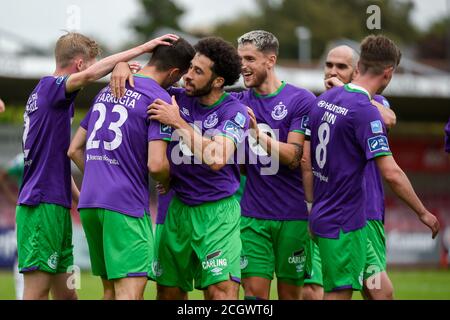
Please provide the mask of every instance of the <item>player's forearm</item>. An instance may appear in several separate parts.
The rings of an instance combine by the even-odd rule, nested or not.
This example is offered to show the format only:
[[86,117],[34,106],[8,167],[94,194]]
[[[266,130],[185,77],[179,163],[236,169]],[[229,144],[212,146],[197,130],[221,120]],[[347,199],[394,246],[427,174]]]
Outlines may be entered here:
[[84,173],[84,168],[85,150],[83,149],[74,149],[70,148],[68,152],[68,155],[69,157],[75,164],[82,173]]
[[112,55],[101,60],[90,67],[86,70],[87,72],[86,81],[89,82],[95,81],[105,76],[112,71],[116,64],[120,62],[126,62],[139,56],[145,52],[143,45]]
[[183,120],[181,119],[175,127],[178,131],[183,140],[194,155],[198,159],[203,163],[208,164],[209,166],[220,163],[221,161],[212,157],[211,153],[204,152],[204,150],[211,148],[210,144],[215,143],[210,139],[204,138],[200,133],[195,131],[193,127]]
[[312,170],[306,170],[302,169],[302,177],[304,190],[305,196],[305,200],[308,202],[312,203],[313,201],[313,174]]
[[295,143],[285,143],[277,141],[273,139],[264,133],[260,133],[258,136],[259,143],[266,152],[273,157],[277,158],[281,164],[288,166],[291,169],[297,169],[300,165],[303,149],[302,145]]
[[75,203],[78,204],[79,200],[80,191],[79,190],[73,178],[73,176],[71,176],[71,184],[72,198]]
[[419,217],[427,213],[427,211],[423,204],[418,197],[405,173],[398,167],[397,169],[390,172],[384,174],[383,176],[389,185],[396,195],[404,201]]

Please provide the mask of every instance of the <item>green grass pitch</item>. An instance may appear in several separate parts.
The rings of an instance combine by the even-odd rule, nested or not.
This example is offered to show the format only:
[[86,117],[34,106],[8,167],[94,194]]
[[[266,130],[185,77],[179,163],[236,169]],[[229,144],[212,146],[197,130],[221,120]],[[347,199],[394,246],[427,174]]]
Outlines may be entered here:
[[[450,300],[450,270],[396,270],[387,271],[394,285],[394,291],[395,299],[417,299]],[[83,272],[81,278],[81,287],[78,291],[78,297],[83,300],[100,299],[102,294],[102,287],[99,279],[90,275],[88,272]],[[15,299],[14,286],[14,282],[12,272],[4,269],[0,271],[0,300]],[[156,293],[156,287],[153,282],[149,282],[146,289],[145,295],[145,299],[155,299]],[[198,300],[204,299],[201,291],[195,291],[189,294],[189,299]],[[271,299],[276,299],[276,284],[272,283]],[[355,292],[354,299],[361,299],[360,294]],[[239,298],[243,297],[242,290]]]

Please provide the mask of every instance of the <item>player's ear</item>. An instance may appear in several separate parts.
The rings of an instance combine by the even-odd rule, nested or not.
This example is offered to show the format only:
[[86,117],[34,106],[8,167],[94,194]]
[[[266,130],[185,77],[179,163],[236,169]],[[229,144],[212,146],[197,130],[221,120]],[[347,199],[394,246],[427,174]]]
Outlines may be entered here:
[[222,88],[224,85],[225,81],[226,80],[222,77],[219,76],[215,78],[213,82],[213,86],[217,88]]
[[268,68],[272,69],[276,64],[277,60],[277,56],[274,54],[269,54],[265,57],[267,57],[267,64]]
[[83,59],[80,59],[76,60],[76,66],[77,72],[79,72],[83,70],[84,63]]

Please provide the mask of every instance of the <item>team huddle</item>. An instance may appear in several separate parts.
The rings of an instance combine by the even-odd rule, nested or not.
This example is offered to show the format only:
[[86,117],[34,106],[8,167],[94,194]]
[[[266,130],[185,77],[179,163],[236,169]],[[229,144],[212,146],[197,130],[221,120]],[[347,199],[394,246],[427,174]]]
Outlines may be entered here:
[[[68,33],[59,39],[55,47],[56,69],[54,75],[42,78],[29,97],[24,115],[23,151],[25,168],[16,211],[19,269],[25,280],[24,299],[48,299],[51,292],[54,299],[77,299],[76,291],[66,285],[73,262],[72,227],[70,213],[72,202],[77,206],[88,244],[92,273],[102,279],[104,299],[142,299],[148,279],[157,282],[157,299],[186,299],[194,288],[203,290],[205,299],[239,299],[239,285],[243,285],[245,300],[269,299],[271,283],[276,274],[278,299],[351,299],[353,291],[361,291],[365,299],[393,299],[393,288],[386,271],[383,178],[435,236],[439,230],[439,222],[422,204],[404,173],[395,162],[388,144],[387,130],[395,124],[395,114],[381,93],[388,85],[402,55],[392,40],[382,36],[369,36],[362,41],[359,53],[344,45],[329,51],[325,64],[324,93],[317,97],[309,91],[279,80],[275,71],[279,47],[277,38],[268,31],[257,30],[241,35],[236,47],[218,37],[203,38],[194,46],[176,35],[168,34],[126,51],[95,61],[100,49],[95,42],[78,33]],[[111,72],[111,83],[98,93],[71,141],[71,120],[74,114],[74,101],[81,88]],[[157,184],[158,204],[156,227],[152,226],[149,209],[149,174]],[[84,175],[80,190],[71,177],[71,159]],[[144,53],[152,53],[148,63],[141,69],[127,62]],[[224,88],[234,85],[242,75],[246,89],[241,92],[227,92]]]

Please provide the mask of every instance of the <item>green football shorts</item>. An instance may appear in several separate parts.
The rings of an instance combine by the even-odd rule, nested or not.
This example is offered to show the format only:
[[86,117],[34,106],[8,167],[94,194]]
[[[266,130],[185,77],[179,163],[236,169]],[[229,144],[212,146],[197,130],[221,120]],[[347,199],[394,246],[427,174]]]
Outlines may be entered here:
[[316,243],[311,239],[309,239],[309,244],[307,248],[306,255],[306,260],[305,277],[304,284],[313,284],[323,286],[322,266],[319,249]]
[[38,270],[53,274],[58,273],[65,273],[69,267],[73,265],[72,225],[70,213],[70,209],[54,204],[41,203],[37,206],[20,205],[16,207],[17,239],[17,243],[19,266],[20,273]]
[[317,235],[314,239],[318,246],[322,263],[323,283],[324,291],[329,292],[347,289],[358,290],[362,290],[363,280],[363,276],[365,268],[367,256],[367,232],[365,227],[357,230],[345,233],[341,230],[338,239],[324,238]]
[[165,223],[160,235],[158,256],[159,260],[155,275],[157,284],[170,287],[177,287],[186,292],[193,290],[193,280],[195,280],[195,289],[205,289],[209,286],[223,281],[232,280],[240,283],[240,269],[239,260],[241,251],[240,228],[240,207],[234,196],[213,202],[209,202],[194,206],[188,206],[175,196],[170,203]]
[[307,221],[280,221],[260,219],[248,217],[241,217],[241,236],[243,248],[241,258],[241,269],[243,278],[254,277],[260,277],[272,280],[274,271],[279,282],[300,286],[303,284],[305,270],[306,252],[309,238]]
[[153,254],[153,237],[152,226],[150,218],[147,214],[140,218],[129,216],[121,213],[100,208],[87,208],[79,210],[83,228],[88,242],[92,273],[95,275],[109,280],[130,277],[151,277],[151,266]]
[[368,242],[368,256],[365,270],[364,275],[364,280],[368,279],[372,275],[382,272],[386,270],[386,249],[384,227],[383,222],[378,220],[368,220],[366,225]]

